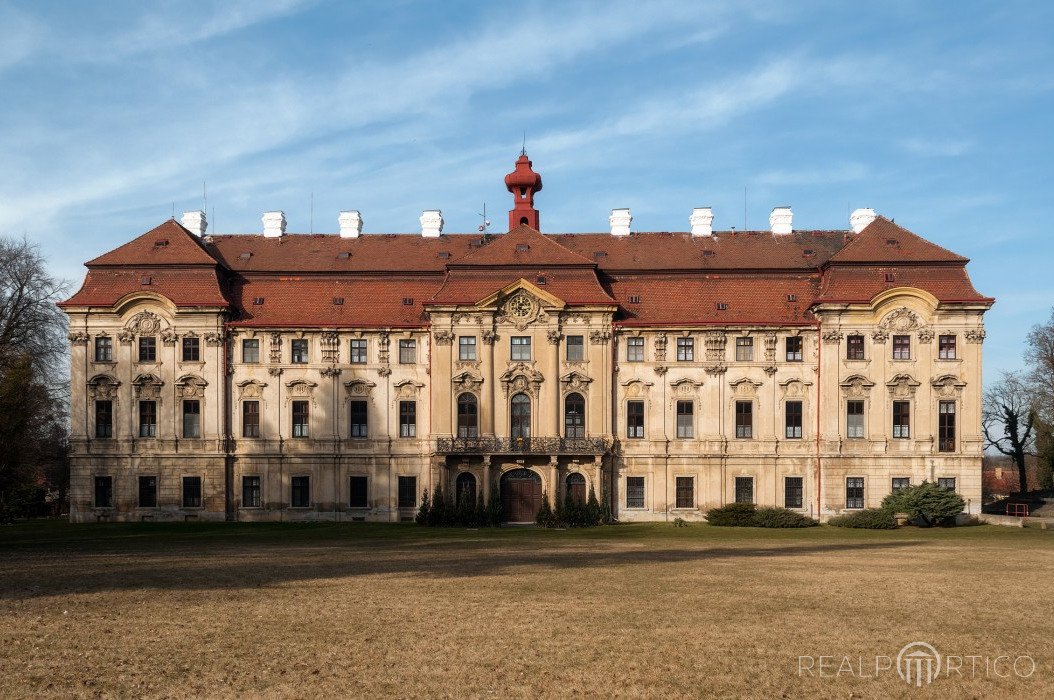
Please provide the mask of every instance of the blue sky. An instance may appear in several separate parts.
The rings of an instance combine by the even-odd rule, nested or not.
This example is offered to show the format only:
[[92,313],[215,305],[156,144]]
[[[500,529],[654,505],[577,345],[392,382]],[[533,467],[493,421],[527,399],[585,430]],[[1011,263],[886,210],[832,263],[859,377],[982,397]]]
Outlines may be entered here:
[[986,374],[1019,366],[1025,333],[1054,306],[1054,232],[1049,231],[1054,160],[1054,9],[1042,2],[631,2],[627,3],[223,1],[191,3],[0,1],[0,233],[39,240],[56,273],[80,283],[83,262],[185,210],[200,208],[202,181],[208,181],[210,231],[259,232],[262,211],[283,209],[292,232],[309,230],[314,193],[314,231],[334,232],[339,209],[360,209],[368,232],[415,231],[421,209],[442,208],[448,231],[473,231],[483,202],[499,227],[509,206],[502,179],[518,153],[522,136],[546,186],[537,199],[543,231],[602,231],[613,207],[632,207],[637,230],[685,230],[692,206],[712,205],[717,228],[743,227],[745,187],[747,226],[764,229],[771,206],[791,204],[797,228],[846,228],[848,207],[871,206],[909,228],[972,259],[970,273],[979,291],[999,298],[987,319]]

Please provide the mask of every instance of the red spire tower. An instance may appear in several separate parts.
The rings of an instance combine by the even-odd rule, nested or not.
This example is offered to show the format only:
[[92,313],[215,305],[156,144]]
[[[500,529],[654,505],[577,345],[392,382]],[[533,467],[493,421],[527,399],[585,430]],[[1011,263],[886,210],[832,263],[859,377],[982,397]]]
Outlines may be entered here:
[[523,150],[515,165],[515,169],[505,177],[505,184],[514,197],[514,207],[509,212],[509,231],[520,225],[526,225],[536,230],[540,230],[539,223],[539,212],[535,209],[533,200],[534,194],[542,189],[542,180],[540,175],[533,171],[531,162]]

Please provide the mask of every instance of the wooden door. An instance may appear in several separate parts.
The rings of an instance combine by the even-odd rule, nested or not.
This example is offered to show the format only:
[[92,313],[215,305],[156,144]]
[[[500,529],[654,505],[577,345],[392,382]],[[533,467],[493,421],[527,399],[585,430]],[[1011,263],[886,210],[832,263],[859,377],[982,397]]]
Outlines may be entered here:
[[534,522],[542,501],[542,488],[540,476],[528,469],[518,469],[506,473],[501,479],[501,494],[504,518],[506,522],[521,523]]

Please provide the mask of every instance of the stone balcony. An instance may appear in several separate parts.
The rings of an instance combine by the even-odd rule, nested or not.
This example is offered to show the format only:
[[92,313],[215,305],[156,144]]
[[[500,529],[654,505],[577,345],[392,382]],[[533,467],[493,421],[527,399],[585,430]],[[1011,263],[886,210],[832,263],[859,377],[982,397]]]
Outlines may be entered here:
[[533,454],[556,455],[562,454],[585,455],[602,455],[608,450],[610,443],[608,439],[603,437],[571,438],[547,437],[517,438],[489,437],[471,438],[436,438],[436,451],[441,454]]

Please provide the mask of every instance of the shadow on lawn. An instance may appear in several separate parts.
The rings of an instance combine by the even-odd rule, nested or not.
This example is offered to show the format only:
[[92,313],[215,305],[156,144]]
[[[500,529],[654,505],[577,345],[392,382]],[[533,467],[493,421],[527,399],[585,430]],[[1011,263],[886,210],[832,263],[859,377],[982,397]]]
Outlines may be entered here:
[[57,556],[42,556],[42,552],[10,557],[0,568],[0,599],[22,599],[49,596],[137,589],[186,590],[252,589],[290,582],[375,575],[413,575],[432,578],[453,578],[509,574],[515,569],[578,569],[629,565],[670,564],[713,561],[891,550],[915,546],[921,542],[824,543],[799,546],[732,547],[661,549],[606,547],[600,550],[564,547],[517,549],[506,543],[485,542],[469,543],[462,542],[436,543],[435,547],[410,547],[398,544],[365,547],[354,544],[318,546],[259,545],[249,549],[228,547],[166,549],[155,547],[132,551],[91,553],[65,551]]

